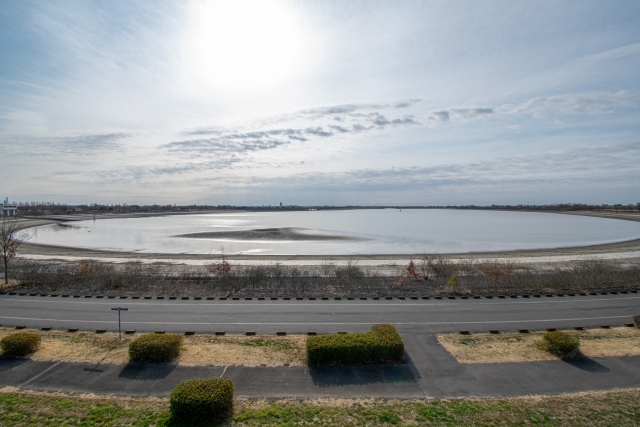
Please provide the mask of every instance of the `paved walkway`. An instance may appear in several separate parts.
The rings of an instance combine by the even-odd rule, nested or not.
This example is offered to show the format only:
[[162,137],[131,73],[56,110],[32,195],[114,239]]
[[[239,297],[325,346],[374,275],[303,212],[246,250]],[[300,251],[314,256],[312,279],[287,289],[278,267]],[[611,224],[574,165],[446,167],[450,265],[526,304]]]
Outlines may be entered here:
[[434,335],[403,334],[409,363],[403,365],[326,367],[320,368],[294,367],[187,367],[171,365],[122,365],[55,362],[38,362],[22,359],[0,358],[0,386],[14,386],[27,389],[130,395],[167,395],[180,381],[196,377],[224,377],[234,380],[236,396],[259,397],[318,397],[322,396],[399,398],[416,397],[479,397],[548,394],[640,386],[640,356],[597,358],[573,362],[553,361],[493,364],[459,364],[437,341]]

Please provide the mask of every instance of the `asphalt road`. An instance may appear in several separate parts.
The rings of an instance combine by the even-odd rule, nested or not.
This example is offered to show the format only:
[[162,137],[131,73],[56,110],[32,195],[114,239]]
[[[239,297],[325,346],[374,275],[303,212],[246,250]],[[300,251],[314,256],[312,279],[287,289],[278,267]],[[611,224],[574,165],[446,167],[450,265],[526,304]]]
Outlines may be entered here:
[[218,367],[184,367],[173,365],[120,365],[33,361],[0,357],[0,384],[39,390],[59,390],[86,393],[141,395],[167,395],[176,384],[187,378],[224,376],[234,380],[237,396],[265,397],[306,396],[348,396],[402,398],[428,397],[509,396],[557,393],[640,386],[640,356],[585,359],[576,362],[548,361],[523,363],[461,364],[438,343],[435,333],[467,329],[472,332],[493,329],[511,331],[520,328],[539,330],[546,327],[569,328],[573,326],[594,327],[604,324],[615,326],[631,321],[631,316],[640,312],[640,293],[611,295],[450,300],[276,300],[178,300],[108,299],[38,296],[0,296],[0,321],[3,326],[52,327],[57,329],[77,327],[82,330],[117,329],[117,314],[111,307],[126,307],[130,310],[123,313],[123,328],[144,331],[162,330],[178,332],[192,329],[199,333],[214,331],[272,333],[283,330],[289,333],[354,331],[365,331],[374,323],[386,322],[396,324],[405,342],[407,364],[313,368],[303,367],[248,368],[240,366]]
[[229,333],[252,331],[259,333],[274,333],[281,330],[290,333],[305,333],[312,330],[321,333],[366,331],[374,323],[393,323],[401,333],[422,334],[453,332],[464,329],[476,332],[498,329],[502,331],[512,331],[522,328],[541,330],[547,327],[568,329],[574,326],[595,327],[604,324],[614,326],[633,321],[630,317],[640,313],[640,293],[611,295],[482,299],[404,300],[285,300],[180,300],[108,299],[38,296],[0,295],[0,324],[11,327],[19,325],[34,327],[50,326],[57,330],[75,327],[85,330],[105,329],[117,331],[117,312],[110,309],[117,306],[129,308],[122,315],[122,328],[140,331],[164,330],[168,332],[181,332],[187,330],[205,333],[223,330]]

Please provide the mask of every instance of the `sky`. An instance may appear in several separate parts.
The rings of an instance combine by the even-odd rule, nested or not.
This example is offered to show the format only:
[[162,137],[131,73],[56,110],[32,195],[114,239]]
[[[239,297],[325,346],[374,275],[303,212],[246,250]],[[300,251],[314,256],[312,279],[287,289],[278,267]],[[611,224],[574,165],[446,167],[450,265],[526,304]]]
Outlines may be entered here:
[[16,201],[49,201],[73,204],[93,203],[251,205],[457,205],[584,203],[640,203],[640,1],[625,1],[311,1],[276,0],[192,1],[56,1],[2,0],[0,10],[0,195]]

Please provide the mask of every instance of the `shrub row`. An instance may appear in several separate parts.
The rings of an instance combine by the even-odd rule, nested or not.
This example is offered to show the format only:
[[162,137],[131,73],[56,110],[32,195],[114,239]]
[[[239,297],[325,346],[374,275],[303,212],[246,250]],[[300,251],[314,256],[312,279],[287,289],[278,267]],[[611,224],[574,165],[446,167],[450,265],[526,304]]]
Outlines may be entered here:
[[[21,291],[42,293],[55,291],[73,294],[98,294],[115,293],[132,296],[147,294],[163,295],[218,296],[233,294],[240,297],[318,297],[438,295],[455,293],[476,294],[500,294],[572,292],[632,289],[640,287],[640,266],[627,264],[613,260],[583,260],[543,269],[509,260],[502,262],[481,262],[470,260],[454,262],[445,255],[425,255],[394,275],[381,274],[378,266],[359,266],[354,263],[343,266],[326,264],[321,266],[251,265],[239,265],[216,261],[208,265],[181,266],[135,261],[117,264],[87,260],[76,262],[47,262],[24,259],[15,259],[12,276],[19,281]],[[452,275],[457,277],[457,285],[446,286]]]
[[4,337],[0,342],[0,346],[2,349],[3,354],[13,356],[24,356],[35,351],[39,346],[41,341],[41,337],[38,333],[18,332]]
[[577,336],[561,331],[554,331],[552,332],[546,332],[543,336],[542,348],[554,355],[563,358],[578,358],[581,354],[579,351],[580,344],[579,339]]
[[307,365],[314,366],[340,364],[356,364],[361,363],[366,364],[396,362],[404,361],[404,344],[395,327],[387,324],[372,325],[371,331],[366,333],[323,335],[308,337],[306,346],[307,352]]
[[131,362],[142,363],[167,363],[178,356],[183,340],[183,336],[176,334],[147,334],[136,339],[129,344],[129,357]]
[[197,378],[184,381],[179,384],[173,390],[170,397],[170,408],[172,416],[176,419],[189,425],[198,425],[207,422],[220,420],[231,414],[233,406],[234,383],[231,380],[223,378],[211,378],[207,379]]

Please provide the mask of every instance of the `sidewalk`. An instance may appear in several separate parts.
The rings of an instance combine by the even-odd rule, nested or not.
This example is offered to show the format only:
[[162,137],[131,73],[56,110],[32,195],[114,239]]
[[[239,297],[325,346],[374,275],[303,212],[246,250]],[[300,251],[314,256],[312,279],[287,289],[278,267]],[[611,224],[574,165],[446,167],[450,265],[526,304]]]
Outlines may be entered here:
[[179,382],[196,377],[224,377],[234,380],[236,396],[255,397],[375,397],[394,398],[515,396],[519,395],[548,394],[640,386],[640,356],[598,358],[572,362],[553,361],[493,364],[460,364],[439,344],[434,335],[404,335],[408,363],[403,365],[364,365],[314,368],[302,367],[188,367],[172,365],[121,365],[60,362],[37,362],[25,359],[0,358],[0,386],[12,386],[29,389],[105,394],[134,395],[168,395]]

